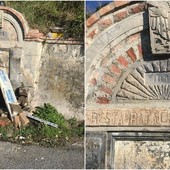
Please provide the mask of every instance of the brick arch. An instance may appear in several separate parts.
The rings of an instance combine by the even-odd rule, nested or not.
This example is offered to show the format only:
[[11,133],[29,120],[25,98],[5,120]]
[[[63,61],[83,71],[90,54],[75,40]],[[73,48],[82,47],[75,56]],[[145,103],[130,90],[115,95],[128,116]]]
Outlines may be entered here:
[[87,21],[87,38],[86,40],[87,44],[86,61],[86,76],[87,88],[86,92],[87,102],[92,103],[113,103],[113,94],[119,81],[125,77],[129,69],[135,67],[133,66],[142,61],[145,54],[150,54],[150,50],[147,46],[143,50],[143,45],[149,43],[148,32],[148,27],[147,4],[144,2],[135,2],[115,1],[101,9],[96,13],[91,16]]
[[4,6],[0,6],[0,10],[4,11],[4,19],[11,23],[14,27],[18,35],[18,40],[21,41],[28,35],[29,31],[29,27],[27,22],[22,15],[22,14],[15,10],[11,8]]

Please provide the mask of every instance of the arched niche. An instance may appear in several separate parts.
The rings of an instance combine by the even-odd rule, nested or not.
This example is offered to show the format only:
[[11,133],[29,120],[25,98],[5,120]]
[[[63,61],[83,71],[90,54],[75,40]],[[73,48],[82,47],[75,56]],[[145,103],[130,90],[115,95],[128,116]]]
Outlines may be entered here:
[[[27,22],[24,18],[20,13],[13,9],[8,7],[0,6],[0,21],[1,25],[0,32],[0,44],[2,48],[10,48],[16,46],[18,42],[19,47],[22,43],[25,38],[25,37],[28,33],[29,28]],[[9,41],[9,43],[3,44],[3,41]]]

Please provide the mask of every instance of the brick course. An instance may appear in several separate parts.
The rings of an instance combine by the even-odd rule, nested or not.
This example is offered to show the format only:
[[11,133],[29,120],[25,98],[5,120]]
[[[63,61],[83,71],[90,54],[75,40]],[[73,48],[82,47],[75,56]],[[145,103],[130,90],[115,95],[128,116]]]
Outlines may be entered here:
[[129,11],[131,11],[129,12],[133,14],[138,13],[144,10],[145,6],[145,4],[138,4],[138,5],[131,7]]
[[93,24],[99,20],[99,15],[98,17],[96,12],[95,14],[94,14],[89,18],[88,18],[86,22],[86,26],[89,27]]
[[102,86],[100,90],[103,92],[108,93],[106,94],[112,95],[112,89],[108,87],[104,86]]
[[90,79],[89,83],[93,86],[94,86],[98,83],[97,82],[96,78],[91,78],[93,79]]
[[113,24],[113,21],[112,20],[108,18],[108,19],[103,20],[99,21],[99,26],[103,28],[106,28]]
[[97,99],[96,103],[103,104],[108,104],[109,103],[109,99],[106,97],[97,97]]
[[105,74],[102,76],[102,80],[110,84],[114,84],[115,80],[113,77],[107,74]]
[[98,29],[96,28],[92,30],[87,36],[89,38],[93,39],[94,36],[98,33]]
[[99,11],[100,16],[107,14],[107,13],[112,11],[114,8],[115,7],[110,4],[107,5],[100,9],[99,9],[98,13]]
[[134,48],[130,48],[127,52],[128,56],[130,57],[133,62],[135,62],[137,58],[135,53],[133,49]]
[[128,11],[126,10],[122,11],[121,11],[114,14],[114,21],[116,22],[120,21],[128,16]]
[[116,8],[126,5],[130,3],[130,1],[124,1],[126,0],[122,1],[116,1],[115,0],[114,5]]
[[129,64],[127,60],[122,56],[120,56],[117,60],[118,62],[126,68],[127,68]]
[[111,69],[109,70],[115,74],[120,75],[121,73],[121,69],[115,65],[113,64],[112,64],[109,69]]

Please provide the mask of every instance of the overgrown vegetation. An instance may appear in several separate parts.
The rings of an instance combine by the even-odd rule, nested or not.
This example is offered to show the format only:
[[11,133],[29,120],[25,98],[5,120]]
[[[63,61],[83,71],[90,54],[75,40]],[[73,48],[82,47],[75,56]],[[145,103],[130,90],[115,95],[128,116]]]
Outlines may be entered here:
[[41,123],[36,121],[31,121],[31,123],[27,126],[23,128],[19,129],[14,129],[13,125],[11,125],[4,127],[0,127],[0,138],[4,140],[13,141],[26,144],[33,143],[39,143],[40,145],[53,147],[56,146],[63,146],[69,143],[75,142],[84,138],[84,124],[83,122],[79,122],[76,118],[72,118],[67,120],[62,114],[58,113],[58,112],[54,107],[49,104],[44,104],[44,106],[42,107],[37,107],[35,113],[34,111],[34,115],[45,120],[49,121],[58,125],[58,128],[52,127]]
[[6,5],[11,7],[15,9],[24,15],[30,26],[30,27],[34,28],[38,28],[40,30],[45,33],[48,33],[49,29],[49,28],[53,27],[58,26],[62,27],[64,30],[64,38],[78,38],[83,39],[84,35],[84,2],[82,1],[35,1],[37,2],[31,1],[33,2],[25,1],[14,1],[16,2],[10,1],[6,1]]

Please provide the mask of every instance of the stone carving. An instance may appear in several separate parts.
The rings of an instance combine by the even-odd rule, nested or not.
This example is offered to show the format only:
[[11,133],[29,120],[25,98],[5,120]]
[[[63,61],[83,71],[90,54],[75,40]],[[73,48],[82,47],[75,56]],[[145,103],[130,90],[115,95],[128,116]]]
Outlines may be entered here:
[[170,61],[169,59],[167,60],[162,60],[158,61],[146,62],[142,64],[129,74],[123,81],[116,95],[116,99],[117,101],[124,100],[169,100],[170,98],[170,75],[169,70],[170,72]]
[[150,2],[151,5],[153,5],[153,7],[150,7],[149,10],[149,17],[150,27],[151,45],[152,51],[154,54],[161,53],[169,53],[170,51],[170,2],[166,1],[161,2],[161,1],[157,2]]
[[145,81],[145,85],[154,85],[152,84],[159,85],[169,85],[170,83],[170,72],[163,72],[161,73],[145,73],[144,76]]
[[86,113],[86,125],[100,126],[104,125],[102,126],[170,126],[170,110],[166,109],[157,109],[151,108],[141,109],[137,108],[129,109],[123,109],[119,108],[121,109],[104,109],[88,110]]

